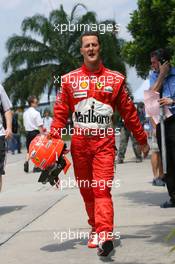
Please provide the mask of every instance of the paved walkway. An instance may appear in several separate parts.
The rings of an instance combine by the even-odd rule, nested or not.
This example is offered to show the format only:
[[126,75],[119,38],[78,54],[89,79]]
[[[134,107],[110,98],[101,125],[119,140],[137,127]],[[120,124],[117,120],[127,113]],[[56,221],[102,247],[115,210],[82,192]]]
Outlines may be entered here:
[[[167,244],[164,240],[169,231],[174,227],[175,213],[175,209],[160,209],[159,204],[167,199],[166,188],[162,187],[155,187],[151,186],[152,174],[149,158],[142,163],[135,163],[132,157],[133,153],[130,149],[125,163],[117,166],[117,174],[120,181],[120,188],[117,188],[117,183],[113,188],[113,198],[115,210],[115,231],[118,238],[115,243],[115,251],[113,256],[109,259],[104,260],[100,259],[96,256],[96,249],[88,249],[86,246],[87,238],[78,238],[85,236],[89,229],[87,222],[82,200],[80,197],[78,189],[71,182],[72,187],[59,190],[48,185],[42,185],[37,182],[39,174],[33,174],[31,171],[28,175],[23,172],[23,162],[24,154],[17,155],[13,156],[9,154],[3,191],[0,195],[0,263],[7,264],[29,264],[33,263],[46,264],[80,264],[109,262],[119,264],[169,264],[175,262],[175,253],[170,255],[168,253],[173,243]],[[66,184],[65,180],[69,178],[73,180],[73,172],[71,168],[67,176],[62,175],[62,183]]]

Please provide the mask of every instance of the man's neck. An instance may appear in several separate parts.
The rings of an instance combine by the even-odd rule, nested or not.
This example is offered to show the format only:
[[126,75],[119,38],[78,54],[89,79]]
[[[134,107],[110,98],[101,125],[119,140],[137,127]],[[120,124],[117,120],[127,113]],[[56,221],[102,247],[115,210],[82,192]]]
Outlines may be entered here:
[[87,67],[90,72],[94,72],[98,70],[100,66],[100,61],[98,61],[98,62],[94,64],[90,63],[84,62],[85,66]]

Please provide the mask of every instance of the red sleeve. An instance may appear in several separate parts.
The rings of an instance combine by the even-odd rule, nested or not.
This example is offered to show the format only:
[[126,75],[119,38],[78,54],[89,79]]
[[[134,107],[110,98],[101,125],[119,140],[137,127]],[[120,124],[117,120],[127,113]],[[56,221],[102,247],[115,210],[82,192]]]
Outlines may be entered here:
[[118,111],[123,119],[124,119],[125,126],[133,133],[133,135],[139,143],[141,145],[146,144],[147,142],[147,136],[140,121],[138,116],[137,111],[131,99],[128,94],[125,83],[121,86],[121,87],[119,92],[117,96],[117,107]]
[[54,105],[54,113],[53,120],[51,124],[51,130],[50,132],[51,136],[58,138],[60,137],[61,133],[61,129],[65,127],[66,125],[69,113],[69,97],[68,92],[66,88],[66,84],[64,83],[63,82],[61,90],[58,95],[56,99],[56,101]]

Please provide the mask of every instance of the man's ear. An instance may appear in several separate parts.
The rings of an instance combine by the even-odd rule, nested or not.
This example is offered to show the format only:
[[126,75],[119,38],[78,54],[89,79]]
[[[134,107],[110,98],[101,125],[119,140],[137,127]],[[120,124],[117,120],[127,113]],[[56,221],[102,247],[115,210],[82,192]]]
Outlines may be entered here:
[[80,48],[80,54],[83,55],[82,48]]

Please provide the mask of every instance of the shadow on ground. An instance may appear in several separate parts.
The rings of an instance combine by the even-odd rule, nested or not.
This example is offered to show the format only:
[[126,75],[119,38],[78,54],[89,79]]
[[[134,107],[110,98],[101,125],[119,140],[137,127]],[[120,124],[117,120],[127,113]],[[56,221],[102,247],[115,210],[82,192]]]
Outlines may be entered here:
[[71,240],[67,240],[63,242],[62,243],[58,241],[58,243],[54,243],[54,244],[47,245],[41,248],[41,250],[49,252],[55,252],[68,250],[72,249],[76,249],[76,245],[86,245],[87,243],[87,242],[84,238],[83,240],[77,239],[73,239]]
[[[154,205],[160,206],[160,204],[167,200],[168,200],[168,195],[165,193],[160,192],[160,193],[152,191],[136,191],[132,192],[129,192],[121,194],[120,195],[122,197],[124,197],[136,204],[144,204],[150,206],[156,206]],[[119,196],[118,194],[114,194],[113,197],[117,197]],[[164,210],[163,208],[162,210]]]
[[25,207],[27,207],[25,205],[21,206],[15,205],[17,206],[4,206],[0,207],[0,216],[2,216],[2,215],[11,213],[15,211],[18,211],[24,208]]
[[[117,248],[121,246],[122,244],[122,240],[133,239],[147,239],[145,242],[153,243],[158,242],[156,243],[161,243],[162,237],[163,235],[163,238],[169,228],[172,223],[167,223],[166,227],[162,232],[158,232],[159,228],[157,226],[151,229],[150,230],[145,228],[145,230],[139,231],[139,235],[136,231],[133,235],[124,233],[126,234],[121,235],[121,240],[117,239],[114,242],[114,250],[112,254],[110,256],[106,257],[99,257],[100,262],[105,262],[109,263],[110,262],[114,264],[146,264],[148,263],[138,261],[132,262],[115,262],[117,261],[113,258],[116,258],[117,254]],[[61,243],[56,243],[47,245],[41,248],[40,249],[40,250],[49,252],[51,253],[65,251],[74,249],[78,251],[77,247],[78,245],[87,246],[87,239],[73,239],[71,240],[67,240]],[[154,261],[154,264],[159,264],[158,262],[156,263]],[[168,248],[167,250],[167,255],[168,253]],[[162,241],[164,244],[165,242]]]
[[[62,243],[53,244],[47,245],[41,248],[40,249],[40,250],[49,252],[53,253],[54,252],[66,251],[67,250],[76,249],[76,246],[79,245],[86,246],[87,248],[87,244],[88,240],[86,239],[71,239],[73,240],[68,240]],[[100,260],[104,262],[114,262],[113,257],[115,254],[115,248],[120,246],[120,244],[121,244],[119,239],[116,239],[114,242],[114,250],[109,256],[104,258],[105,257],[100,257]]]
[[143,227],[144,228],[140,231],[138,231],[140,235],[140,233],[144,235],[144,234],[150,237],[147,241],[147,242],[155,244],[156,243],[163,244],[166,246],[175,246],[175,236],[172,240],[168,241],[166,239],[169,234],[175,227],[175,222],[174,220],[170,220],[172,221],[163,222],[160,224],[155,224]]

